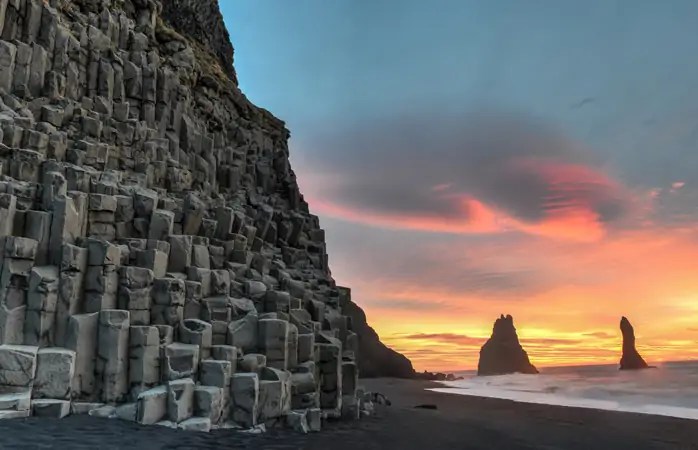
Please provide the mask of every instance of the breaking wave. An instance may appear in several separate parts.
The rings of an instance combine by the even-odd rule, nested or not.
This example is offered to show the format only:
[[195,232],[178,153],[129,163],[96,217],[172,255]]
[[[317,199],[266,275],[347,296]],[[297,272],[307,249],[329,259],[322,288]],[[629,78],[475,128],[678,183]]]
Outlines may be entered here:
[[658,415],[689,419],[698,419],[698,361],[666,363],[659,365],[657,369],[638,371],[618,371],[618,365],[546,368],[538,375],[524,375],[520,374],[485,377],[478,377],[472,372],[457,373],[465,380],[441,383],[447,387],[430,389],[438,392],[503,399],[520,402]]

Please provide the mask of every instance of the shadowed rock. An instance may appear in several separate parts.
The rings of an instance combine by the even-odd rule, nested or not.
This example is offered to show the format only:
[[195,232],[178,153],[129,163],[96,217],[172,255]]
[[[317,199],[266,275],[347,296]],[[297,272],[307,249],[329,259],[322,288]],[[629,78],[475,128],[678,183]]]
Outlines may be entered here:
[[622,355],[620,362],[620,370],[639,370],[641,369],[654,368],[646,363],[635,347],[635,339],[634,328],[626,317],[622,317],[620,324],[620,328],[623,336]]
[[513,323],[512,315],[502,316],[495,321],[492,335],[488,341],[481,348],[478,366],[478,375],[481,376],[511,374],[514,373],[537,374],[538,370],[530,363],[527,353],[521,346]]
[[351,318],[354,330],[358,336],[358,362],[361,378],[387,377],[402,378],[412,378],[416,375],[412,364],[408,358],[383,344],[374,329],[369,325],[364,311],[352,301],[348,301],[342,307],[342,312]]

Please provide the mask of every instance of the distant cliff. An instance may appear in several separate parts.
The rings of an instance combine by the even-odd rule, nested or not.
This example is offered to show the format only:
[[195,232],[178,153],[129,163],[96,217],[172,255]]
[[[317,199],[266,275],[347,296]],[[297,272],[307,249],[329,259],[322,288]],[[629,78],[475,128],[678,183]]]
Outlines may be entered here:
[[416,375],[412,364],[408,358],[383,344],[374,329],[368,325],[365,312],[347,296],[347,300],[342,302],[341,310],[343,314],[349,317],[351,321],[352,331],[358,335],[358,354],[357,359],[360,376],[366,378],[388,377],[401,378],[412,378]]
[[644,360],[637,350],[635,344],[635,339],[634,328],[626,317],[622,317],[620,323],[620,328],[623,336],[622,355],[620,362],[620,370],[637,370],[651,368]]
[[507,374],[516,373],[535,374],[539,372],[530,362],[527,354],[520,344],[518,338],[513,322],[512,316],[508,315],[507,316],[501,315],[501,317],[495,321],[492,334],[489,340],[481,348],[478,366],[478,375],[482,376]]

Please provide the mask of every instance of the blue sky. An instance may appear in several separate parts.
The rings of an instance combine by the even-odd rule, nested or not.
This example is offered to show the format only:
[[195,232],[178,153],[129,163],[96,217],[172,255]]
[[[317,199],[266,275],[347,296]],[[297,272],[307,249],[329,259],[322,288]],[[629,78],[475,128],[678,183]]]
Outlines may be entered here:
[[[312,209],[326,228],[332,271],[338,281],[351,285],[356,300],[368,310],[380,333],[390,337],[409,327],[425,333],[455,326],[486,334],[498,312],[514,312],[539,329],[563,323],[567,308],[550,308],[563,293],[570,305],[592,305],[602,294],[608,317],[636,314],[642,327],[661,337],[662,330],[642,322],[672,309],[664,302],[694,288],[687,278],[698,254],[694,230],[698,172],[698,3],[693,0],[654,1],[650,0],[432,0],[257,0],[220,0],[235,50],[235,63],[242,90],[256,103],[285,120],[292,132],[291,161]],[[579,308],[580,324],[588,314],[586,333],[600,320],[598,308]],[[681,256],[650,265],[638,257],[638,251]],[[644,275],[635,292],[622,283],[631,273]],[[448,309],[469,316],[450,325],[443,312]],[[386,317],[404,316],[400,328]],[[674,243],[658,237],[677,236]]]

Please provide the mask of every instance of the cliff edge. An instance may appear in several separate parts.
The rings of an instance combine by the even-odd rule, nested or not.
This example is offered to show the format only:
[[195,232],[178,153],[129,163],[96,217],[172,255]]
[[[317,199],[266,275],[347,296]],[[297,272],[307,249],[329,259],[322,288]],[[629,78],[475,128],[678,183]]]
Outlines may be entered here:
[[232,44],[220,10],[218,0],[168,0],[163,2],[162,17],[170,26],[185,36],[197,42],[216,55],[223,71],[235,85],[239,84],[234,66],[234,49]]
[[514,373],[537,374],[538,370],[530,363],[527,353],[522,347],[519,342],[512,316],[508,315],[506,316],[502,315],[494,323],[493,331],[491,336],[481,349],[478,365],[478,375],[482,376],[510,374]]
[[635,339],[634,328],[628,319],[623,316],[620,322],[620,328],[623,340],[622,345],[622,354],[620,362],[620,370],[637,370],[651,368],[644,360],[637,350],[635,344]]

